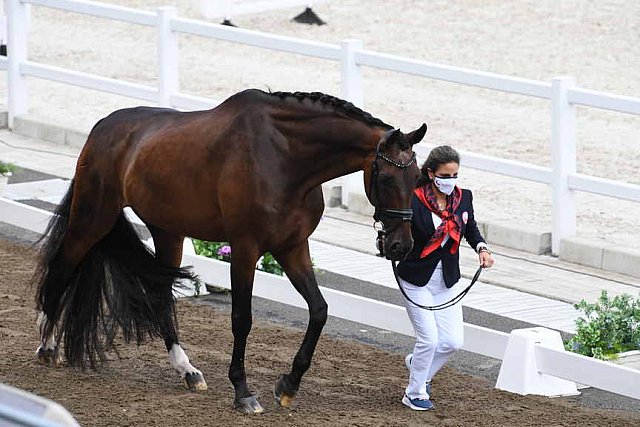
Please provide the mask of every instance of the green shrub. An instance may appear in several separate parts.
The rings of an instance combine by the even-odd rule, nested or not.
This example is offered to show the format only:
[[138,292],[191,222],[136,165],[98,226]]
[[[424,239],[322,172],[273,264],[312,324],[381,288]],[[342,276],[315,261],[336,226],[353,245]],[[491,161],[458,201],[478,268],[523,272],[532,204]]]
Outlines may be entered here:
[[610,298],[604,290],[597,302],[592,304],[588,303],[584,300],[573,306],[584,314],[576,320],[576,334],[564,345],[567,350],[599,359],[610,359],[615,358],[617,353],[640,349],[640,298],[634,299],[631,295],[625,294]]
[[210,242],[196,239],[192,239],[194,246],[196,254],[211,258],[229,262],[230,258],[231,248],[227,242]]
[[6,175],[12,173],[16,171],[16,166],[11,163],[0,162],[0,175]]
[[[193,242],[196,254],[223,261],[230,262],[232,249],[228,242],[211,242],[193,239]],[[258,262],[256,268],[265,272],[282,276],[284,275],[282,268],[272,255],[269,253],[265,253],[263,257]]]
[[267,252],[263,256],[258,262],[258,269],[263,271],[281,276],[285,275],[284,274],[283,270],[279,263],[275,259],[271,253]]

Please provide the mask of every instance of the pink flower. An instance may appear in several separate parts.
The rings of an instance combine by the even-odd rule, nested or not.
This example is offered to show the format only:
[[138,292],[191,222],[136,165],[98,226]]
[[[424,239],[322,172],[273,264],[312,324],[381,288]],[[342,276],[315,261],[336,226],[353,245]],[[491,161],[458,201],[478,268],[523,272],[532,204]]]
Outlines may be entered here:
[[231,247],[228,245],[224,245],[218,249],[217,254],[221,256],[226,257],[231,255]]

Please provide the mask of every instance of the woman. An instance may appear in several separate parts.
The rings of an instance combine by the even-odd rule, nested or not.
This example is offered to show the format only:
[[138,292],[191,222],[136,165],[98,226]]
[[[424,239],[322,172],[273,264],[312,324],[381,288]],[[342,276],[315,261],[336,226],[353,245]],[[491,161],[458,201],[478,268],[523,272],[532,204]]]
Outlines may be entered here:
[[[471,191],[463,190],[456,186],[460,161],[458,153],[451,146],[440,146],[433,149],[421,169],[421,174],[412,198],[414,247],[405,260],[399,263],[398,270],[401,285],[409,298],[421,305],[431,306],[447,302],[458,294],[459,290],[452,288],[460,279],[459,260],[459,244],[463,236],[479,256],[479,262],[484,268],[493,266],[494,261],[488,246],[479,231],[474,217]],[[406,357],[405,362],[410,372],[410,379],[402,400],[403,404],[414,410],[428,410],[433,408],[430,398],[431,390],[431,380],[446,362],[463,345],[463,317],[461,303],[438,311],[430,311],[419,308],[405,299],[406,310],[415,330],[416,340],[413,352]]]

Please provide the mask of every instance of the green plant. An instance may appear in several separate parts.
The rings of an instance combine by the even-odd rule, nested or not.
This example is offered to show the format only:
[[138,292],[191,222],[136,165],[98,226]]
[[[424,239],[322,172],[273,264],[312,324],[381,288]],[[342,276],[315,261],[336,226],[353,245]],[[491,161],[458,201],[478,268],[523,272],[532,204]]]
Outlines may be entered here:
[[211,258],[229,262],[231,255],[231,248],[228,242],[212,242],[195,239],[192,239],[194,246],[196,254]]
[[[201,240],[193,239],[193,242],[196,254],[223,261],[230,262],[232,249],[228,242],[210,242]],[[282,268],[272,255],[269,253],[265,253],[263,257],[258,262],[256,268],[263,271],[281,276],[284,274]]]
[[582,311],[583,315],[576,320],[576,335],[566,342],[565,348],[570,351],[600,359],[614,359],[617,353],[640,349],[640,298],[634,299],[631,295],[625,294],[610,298],[605,290],[603,291],[597,302],[590,304],[584,300],[573,306],[578,310]]
[[263,256],[259,261],[257,268],[260,270],[270,273],[282,276],[284,273],[282,268],[278,262],[275,259],[272,254],[267,252]]
[[8,175],[16,171],[16,166],[11,163],[7,163],[0,161],[0,175]]

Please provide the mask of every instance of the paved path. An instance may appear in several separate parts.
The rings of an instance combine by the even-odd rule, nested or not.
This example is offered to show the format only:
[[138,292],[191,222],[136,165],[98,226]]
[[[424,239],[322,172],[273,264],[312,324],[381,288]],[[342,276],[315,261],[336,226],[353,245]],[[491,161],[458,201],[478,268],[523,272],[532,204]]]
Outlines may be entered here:
[[[640,294],[640,279],[576,265],[547,256],[539,256],[500,247],[493,246],[497,261],[496,267],[482,273],[481,280],[465,298],[463,302],[465,306],[517,320],[548,327],[566,332],[574,332],[574,321],[577,314],[572,305],[584,298],[594,301],[603,289],[615,295],[626,292],[636,295]],[[370,218],[348,212],[338,208],[327,208],[318,228],[312,236],[311,249],[316,267],[384,287],[396,288],[396,284],[388,261],[376,257],[374,243],[375,235]],[[0,160],[14,162],[19,166],[59,177],[36,181],[11,184],[6,188],[4,196],[13,200],[38,200],[57,204],[68,187],[68,179],[72,177],[79,150],[23,137],[4,130],[0,132]],[[463,288],[477,267],[477,256],[469,247],[461,247],[461,269],[464,278],[458,286]]]

